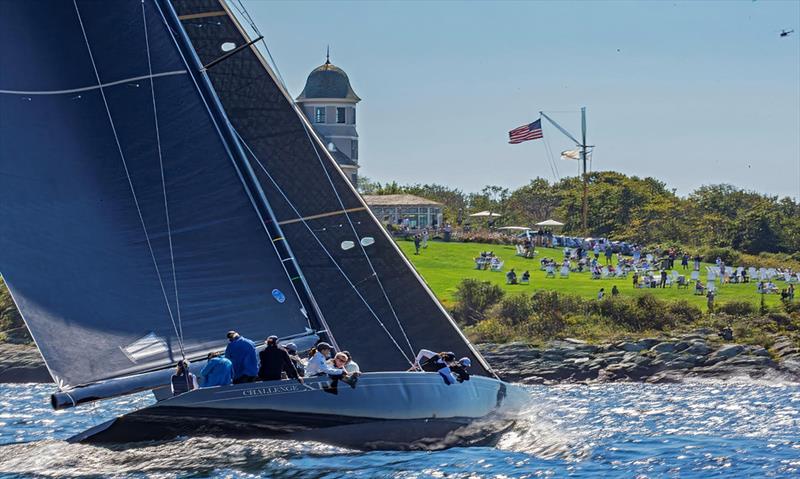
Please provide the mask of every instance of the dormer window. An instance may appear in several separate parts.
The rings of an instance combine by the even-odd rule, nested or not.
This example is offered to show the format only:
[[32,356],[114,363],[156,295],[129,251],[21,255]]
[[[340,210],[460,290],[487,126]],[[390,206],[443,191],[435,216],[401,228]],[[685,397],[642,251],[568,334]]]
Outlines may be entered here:
[[325,123],[326,121],[326,112],[325,107],[316,107],[315,110],[315,114],[314,119],[315,123]]
[[346,108],[342,107],[337,107],[336,110],[336,123],[339,124],[345,124],[346,122]]

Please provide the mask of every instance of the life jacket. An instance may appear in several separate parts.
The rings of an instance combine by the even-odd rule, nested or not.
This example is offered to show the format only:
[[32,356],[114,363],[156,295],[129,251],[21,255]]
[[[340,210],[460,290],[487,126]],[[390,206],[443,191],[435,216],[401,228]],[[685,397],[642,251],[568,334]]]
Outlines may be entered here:
[[189,391],[194,389],[194,375],[191,373],[182,375],[174,374],[171,378],[171,383],[174,395],[178,395]]

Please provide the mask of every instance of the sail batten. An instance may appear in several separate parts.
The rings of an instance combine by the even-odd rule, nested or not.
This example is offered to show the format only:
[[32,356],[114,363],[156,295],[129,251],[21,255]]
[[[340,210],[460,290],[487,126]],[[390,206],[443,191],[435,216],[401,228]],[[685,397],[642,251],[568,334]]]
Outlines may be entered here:
[[[56,382],[64,389],[168,367],[184,355],[197,358],[226,346],[225,332],[232,328],[257,340],[274,333],[282,337],[304,332],[309,325],[301,301],[236,168],[226,139],[221,134],[154,0],[108,4],[87,1],[67,2],[5,3],[0,21],[0,225],[0,271]],[[28,33],[51,27],[46,38]],[[169,310],[181,313],[173,326]],[[63,85],[83,85],[75,92]],[[42,25],[41,9],[49,11]]]

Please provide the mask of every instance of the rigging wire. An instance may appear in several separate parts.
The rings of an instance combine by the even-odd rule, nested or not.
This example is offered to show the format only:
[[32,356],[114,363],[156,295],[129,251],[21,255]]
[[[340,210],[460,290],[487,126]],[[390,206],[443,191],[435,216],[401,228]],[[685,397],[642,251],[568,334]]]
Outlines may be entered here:
[[288,197],[285,192],[269,172],[263,163],[242,137],[238,131],[234,130],[238,138],[279,193],[300,220],[300,221],[312,235],[328,258],[334,265],[361,300],[409,364],[413,364],[413,362],[382,321],[374,310],[336,260],[294,204]]
[[[215,119],[210,107],[204,95],[200,95],[202,101],[209,115],[210,120],[220,137],[226,151],[241,182],[244,184],[242,173],[239,167],[233,159],[233,155],[224,139],[219,125]],[[281,253],[279,252],[265,221],[261,214],[254,198],[249,188],[245,187],[244,189],[247,196],[256,212],[257,217],[267,235],[268,241],[278,257],[281,257]],[[289,282],[302,308],[303,302],[300,295],[284,262],[283,260],[280,263],[290,281]],[[173,43],[176,47],[183,62],[187,69],[191,70],[189,63],[178,43],[176,34],[173,34],[172,39]],[[156,1],[155,5],[159,12],[163,24],[173,32],[159,4]],[[191,80],[197,90],[200,91],[200,87],[195,77],[190,75]],[[302,312],[311,326],[310,322],[303,307]],[[235,131],[230,124],[231,130]],[[200,72],[204,75],[208,74]]]
[[[151,57],[146,13],[145,8],[145,4],[142,0],[142,15],[149,73],[150,77],[150,86],[153,110],[154,124],[157,144],[162,190],[164,202],[166,224],[172,273],[175,298],[176,312],[179,334],[180,344],[182,344],[184,336],[183,334],[181,312],[177,282],[175,262],[167,193],[165,181],[165,177],[157,108],[155,96]],[[182,359],[185,359],[185,353],[181,346]]]
[[99,74],[77,4],[77,0],[73,0],[73,3],[85,43],[98,85],[100,85],[99,89],[105,108],[109,122],[128,182],[143,230],[155,271],[159,281],[168,313],[177,337],[181,354],[184,355],[183,340],[179,333],[172,310],[154,252],[152,244],[135,190],[127,163],[121,145],[100,78]]
[[[305,122],[301,121],[307,137],[313,149],[331,187],[338,201],[341,208],[344,212],[350,226],[357,240],[359,236],[351,217],[344,205],[343,201],[324,163]],[[363,244],[359,241],[359,246],[397,323],[411,352],[412,356],[415,354],[409,338],[385,289]],[[232,3],[242,16],[249,24],[255,33],[263,37],[261,33],[241,0],[237,0]],[[282,75],[265,41],[262,39],[266,51],[283,88],[286,88]],[[279,188],[272,178],[270,178],[278,189]],[[302,217],[297,211],[298,217]],[[266,170],[262,164],[262,169]]]
[[558,180],[557,170],[554,165],[553,155],[547,137],[543,134],[543,142],[545,146],[546,154],[547,161],[553,175],[554,181],[555,182],[559,181]]
[[355,237],[366,260],[398,325],[402,333],[412,355],[414,357],[414,349],[390,299],[376,270],[364,246],[359,239],[359,235],[347,209],[344,205],[344,203],[325,165],[309,131],[308,126],[305,122],[301,121],[309,141],[327,178],[330,185],[336,196],[340,206],[346,217]]
[[286,84],[281,73],[277,67],[277,63],[273,57],[264,37],[241,0],[236,0],[230,2],[234,7],[250,26],[255,33],[261,38],[260,41],[263,45],[272,65],[273,70],[275,71],[282,87],[286,90]]

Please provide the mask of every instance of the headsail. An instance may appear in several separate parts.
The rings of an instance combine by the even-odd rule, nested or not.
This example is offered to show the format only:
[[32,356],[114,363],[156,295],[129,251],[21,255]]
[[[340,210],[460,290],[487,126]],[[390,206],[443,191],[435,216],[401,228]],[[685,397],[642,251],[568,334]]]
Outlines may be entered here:
[[[425,347],[452,351],[473,357],[474,369],[483,374],[489,374],[489,367],[469,343],[351,186],[287,94],[255,47],[250,47],[214,65],[207,72],[232,124],[249,154],[253,167],[316,302],[340,348],[349,350],[367,371],[407,369],[417,349]],[[217,0],[171,0],[202,63],[207,64],[221,56],[223,44],[244,45],[250,41],[224,2]]]
[[53,0],[44,2],[5,2],[0,22],[0,270],[56,382],[64,388],[169,366],[184,353],[191,358],[225,346],[224,332],[233,328],[257,340],[270,333],[285,336],[301,332],[309,325],[298,298],[249,191],[168,27],[157,4],[151,0],[113,3]]

